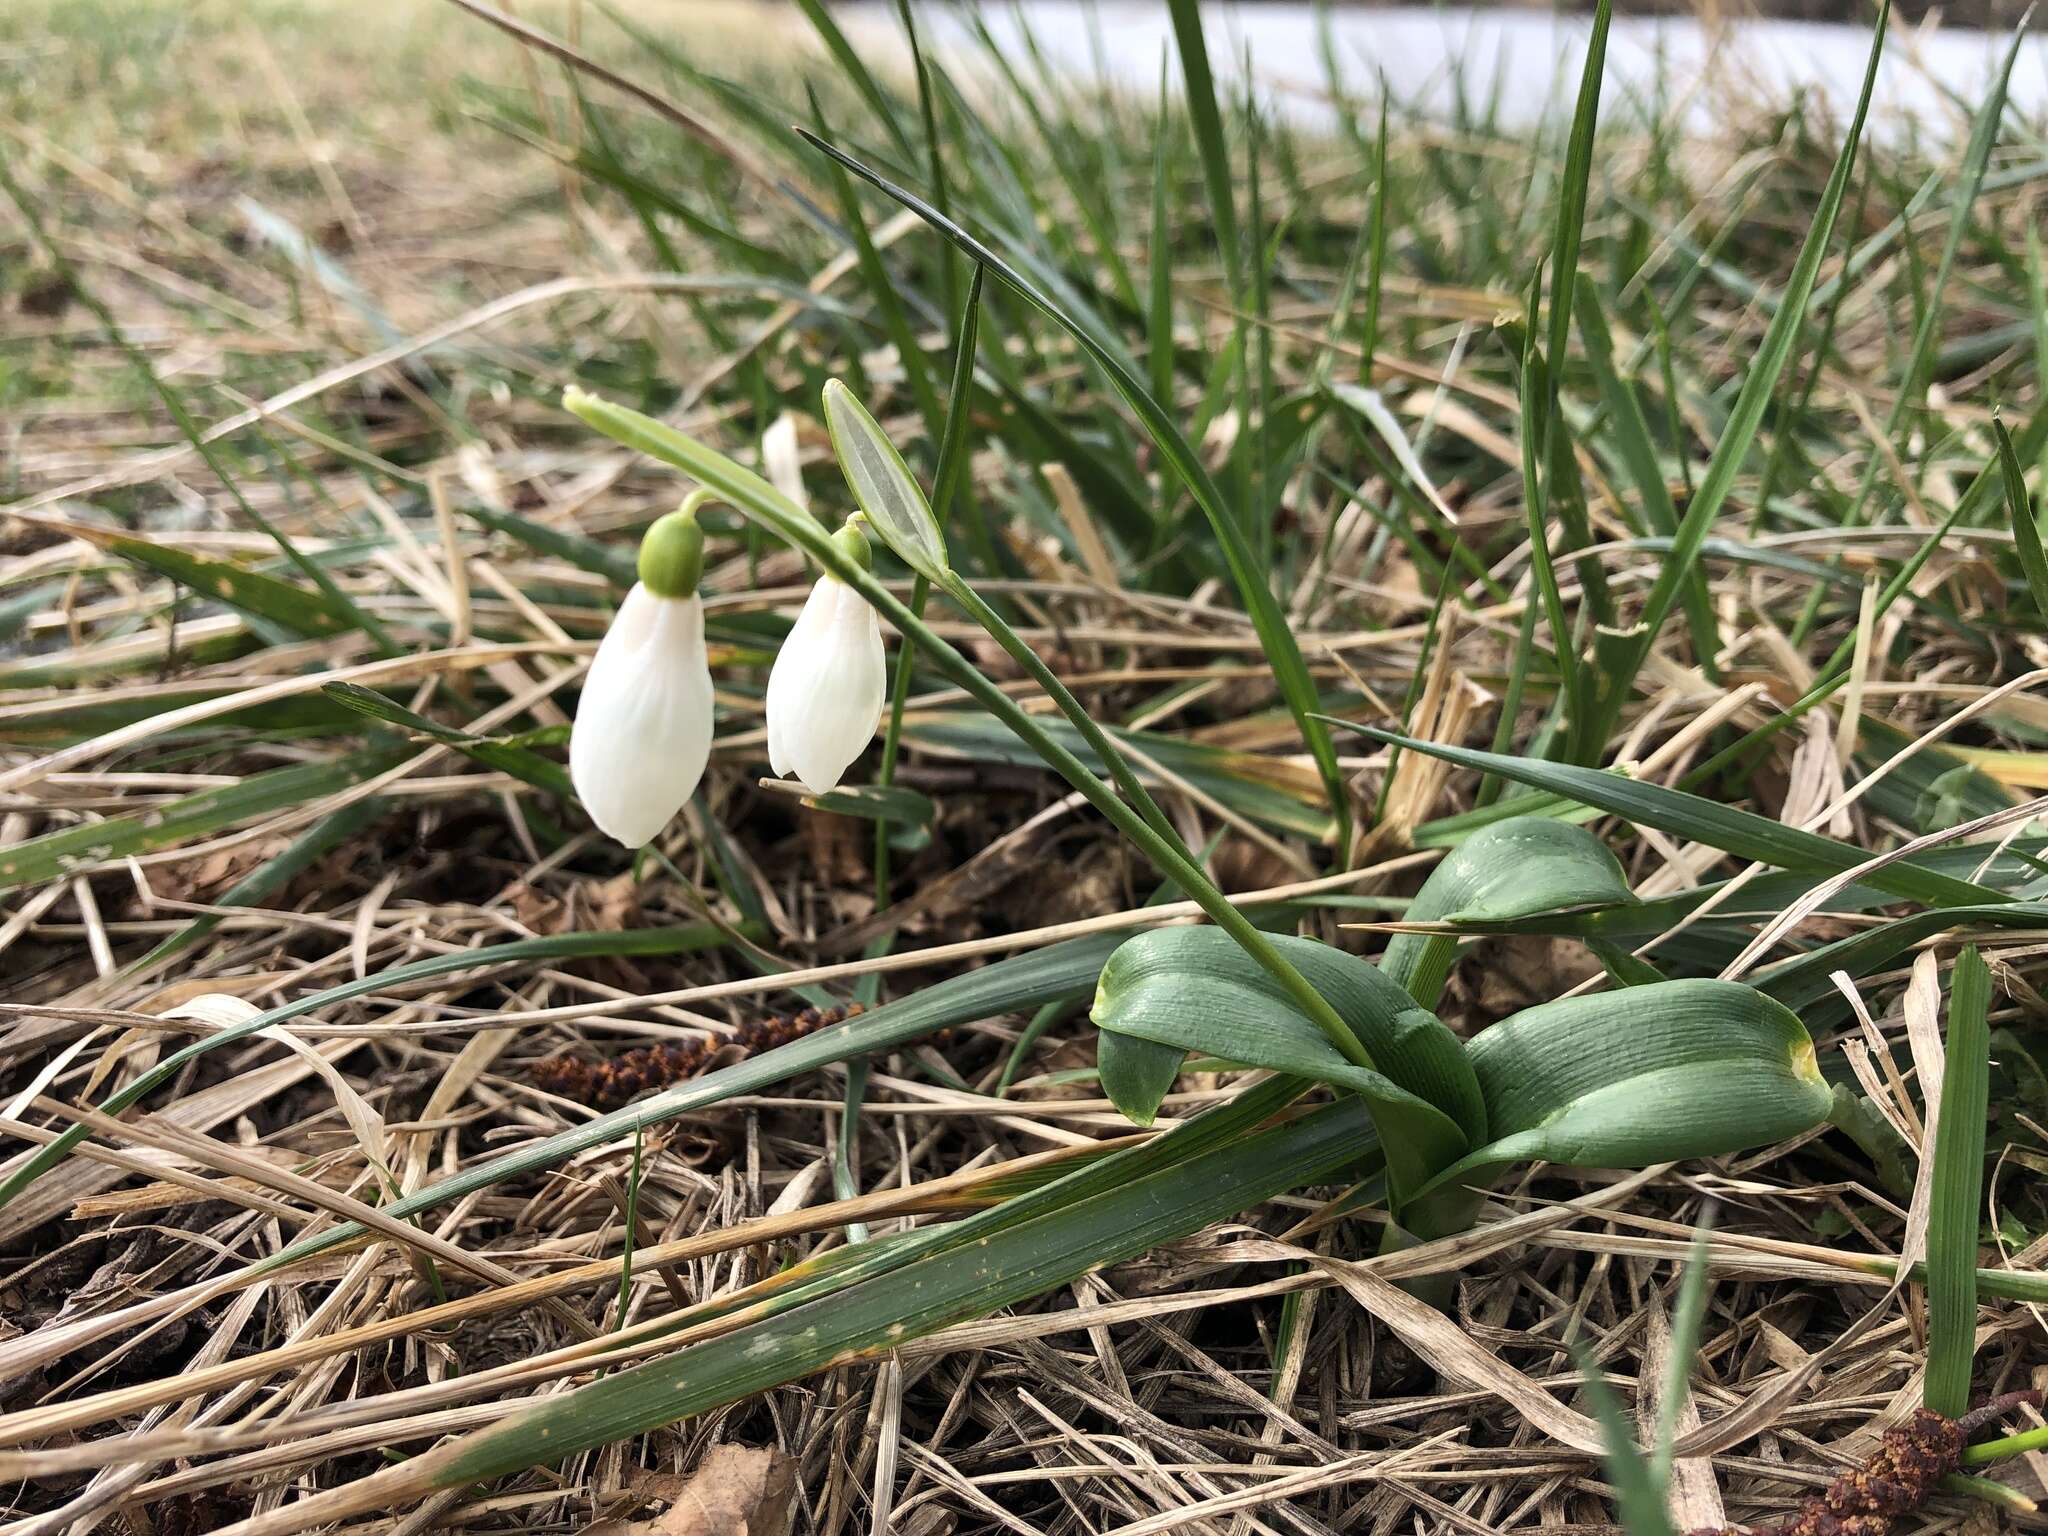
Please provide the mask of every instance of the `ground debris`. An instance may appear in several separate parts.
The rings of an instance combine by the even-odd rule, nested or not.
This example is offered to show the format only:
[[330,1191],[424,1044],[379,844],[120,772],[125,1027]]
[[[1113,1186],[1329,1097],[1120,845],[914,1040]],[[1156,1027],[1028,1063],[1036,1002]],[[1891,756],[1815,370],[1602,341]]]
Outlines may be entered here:
[[636,1048],[596,1063],[565,1055],[543,1059],[530,1069],[530,1079],[545,1091],[600,1109],[618,1107],[645,1092],[696,1076],[721,1052],[736,1051],[746,1056],[778,1047],[862,1012],[859,1003],[821,1010],[814,1007],[744,1023],[730,1040],[707,1035],[687,1041]]
[[640,1505],[667,1502],[665,1511],[646,1519],[604,1518],[585,1528],[585,1536],[782,1536],[792,1528],[796,1488],[794,1460],[778,1449],[725,1444],[712,1447],[694,1473],[684,1480],[660,1476],[644,1479],[637,1487]]
[[2038,1402],[2038,1394],[2018,1393],[1991,1400],[1958,1420],[1921,1408],[1905,1423],[1886,1431],[1876,1452],[1863,1465],[1842,1474],[1821,1492],[1804,1499],[1791,1519],[1779,1525],[1695,1529],[1689,1536],[1888,1536],[1897,1521],[1918,1511],[1950,1474],[1957,1471],[1972,1432],[2024,1400]]

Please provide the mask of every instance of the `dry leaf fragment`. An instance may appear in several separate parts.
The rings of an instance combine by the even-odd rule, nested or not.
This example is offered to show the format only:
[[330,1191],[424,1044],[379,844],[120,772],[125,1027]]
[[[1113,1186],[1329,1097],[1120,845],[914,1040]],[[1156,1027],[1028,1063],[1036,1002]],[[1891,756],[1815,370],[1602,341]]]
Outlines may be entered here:
[[[603,1519],[585,1528],[584,1536],[786,1536],[793,1526],[796,1466],[791,1458],[776,1448],[720,1445],[712,1447],[694,1473],[675,1491],[668,1509],[650,1519]],[[640,1490],[652,1500],[666,1496],[668,1478],[649,1479]]]

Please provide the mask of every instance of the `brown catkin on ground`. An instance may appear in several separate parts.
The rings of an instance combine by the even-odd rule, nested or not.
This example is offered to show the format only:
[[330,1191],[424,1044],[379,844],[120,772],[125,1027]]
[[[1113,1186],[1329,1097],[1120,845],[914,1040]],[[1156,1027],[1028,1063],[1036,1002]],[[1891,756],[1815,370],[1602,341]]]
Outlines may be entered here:
[[530,1068],[530,1081],[545,1091],[600,1109],[617,1108],[644,1093],[696,1076],[717,1052],[731,1045],[747,1055],[773,1049],[862,1012],[859,1003],[828,1009],[809,1007],[789,1015],[777,1015],[743,1024],[729,1040],[706,1035],[689,1041],[636,1048],[595,1063],[567,1055],[544,1059]]

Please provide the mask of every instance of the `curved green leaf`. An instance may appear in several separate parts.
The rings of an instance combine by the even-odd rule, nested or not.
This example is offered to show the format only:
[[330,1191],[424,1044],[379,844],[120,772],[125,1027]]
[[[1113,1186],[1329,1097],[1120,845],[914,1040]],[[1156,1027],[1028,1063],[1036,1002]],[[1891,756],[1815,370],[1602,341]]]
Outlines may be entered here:
[[1477,1083],[1456,1036],[1363,960],[1312,940],[1275,935],[1273,942],[1351,1029],[1380,1070],[1361,1068],[1346,1059],[1264,971],[1218,929],[1178,927],[1152,931],[1125,942],[1104,968],[1091,1015],[1106,1037],[1120,1034],[1353,1090],[1370,1104],[1386,1151],[1396,1197],[1419,1186],[1484,1138],[1486,1121]]
[[1637,1167],[1668,1160],[1733,1152],[1798,1135],[1827,1119],[1832,1094],[1820,1074],[1812,1041],[1792,1010],[1748,986],[1714,980],[1679,980],[1557,1001],[1522,1011],[1484,1031],[1467,1049],[1496,1137],[1438,1180],[1439,1185],[1508,1163],[1536,1159],[1572,1166]]
[[[1602,841],[1584,828],[1545,817],[1519,816],[1487,826],[1468,838],[1437,865],[1405,912],[1406,920],[1421,922],[1512,922],[1549,913],[1580,912],[1626,905],[1635,900],[1618,862]],[[1391,937],[1378,969],[1427,1008],[1435,1007],[1456,952],[1456,936],[1400,933]]]
[[1098,1078],[1103,1091],[1121,1113],[1136,1125],[1148,1127],[1155,1122],[1158,1110],[1178,1074],[1188,1053],[1184,1048],[1116,1030],[1102,1030],[1097,1053]]

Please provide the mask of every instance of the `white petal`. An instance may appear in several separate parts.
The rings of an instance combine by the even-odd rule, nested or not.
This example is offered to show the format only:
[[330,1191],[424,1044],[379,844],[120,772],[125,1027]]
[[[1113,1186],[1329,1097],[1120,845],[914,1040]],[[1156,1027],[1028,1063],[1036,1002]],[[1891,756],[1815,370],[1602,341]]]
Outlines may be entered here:
[[636,584],[624,601],[585,678],[570,744],[570,773],[578,795],[600,830],[626,846],[637,847],[653,839],[691,796],[703,776],[712,738],[712,687],[706,654],[701,600],[661,598]]
[[[766,741],[772,773],[778,778],[788,778],[791,768],[791,760],[785,739],[786,734],[784,717],[770,709],[766,718]],[[774,677],[771,669],[771,684]]]
[[882,713],[886,688],[886,661],[877,614],[859,593],[828,575],[817,583],[772,668],[766,699],[771,764],[779,775],[791,772],[814,794],[832,790],[871,740]]

